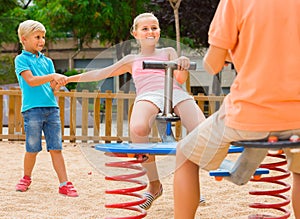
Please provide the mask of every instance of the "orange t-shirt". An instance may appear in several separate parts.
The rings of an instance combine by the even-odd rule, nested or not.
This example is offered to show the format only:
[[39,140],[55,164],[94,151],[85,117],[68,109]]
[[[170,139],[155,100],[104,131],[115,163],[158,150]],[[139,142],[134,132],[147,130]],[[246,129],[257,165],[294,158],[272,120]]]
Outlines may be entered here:
[[300,0],[253,0],[249,1],[241,0],[221,0],[213,20],[210,27],[209,36],[209,44],[229,50],[231,54],[234,65],[238,73],[231,87],[230,94],[225,98],[226,114],[226,125],[230,127],[242,130],[259,131],[276,131],[294,129],[300,128],[300,18]]

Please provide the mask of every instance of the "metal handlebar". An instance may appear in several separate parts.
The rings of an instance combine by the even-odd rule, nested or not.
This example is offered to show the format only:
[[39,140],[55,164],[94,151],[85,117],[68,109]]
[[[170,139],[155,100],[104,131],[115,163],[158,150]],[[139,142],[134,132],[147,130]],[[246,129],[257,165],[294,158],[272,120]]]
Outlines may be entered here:
[[[168,68],[177,69],[178,67],[177,63],[173,61],[144,61],[143,64],[143,69],[164,69]],[[196,63],[194,62],[190,62],[190,66],[188,70],[196,70]]]
[[[173,114],[172,100],[173,98],[173,71],[177,69],[177,63],[173,61],[143,61],[143,69],[165,69],[165,77],[164,98],[164,111],[158,117],[158,119],[164,119],[170,121],[179,120],[179,118]],[[195,70],[196,68],[196,63],[194,62],[190,62],[190,66],[189,69],[191,70]]]

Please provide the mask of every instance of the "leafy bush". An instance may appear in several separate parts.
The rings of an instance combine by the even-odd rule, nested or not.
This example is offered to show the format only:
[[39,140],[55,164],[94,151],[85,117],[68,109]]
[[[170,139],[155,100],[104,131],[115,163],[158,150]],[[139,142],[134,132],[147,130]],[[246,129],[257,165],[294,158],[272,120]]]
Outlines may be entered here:
[[[78,91],[87,90],[91,92],[98,90],[99,84],[99,82],[81,82],[79,83],[74,82],[67,84],[66,87],[69,91],[70,90],[76,89]],[[81,71],[74,69],[73,69],[63,73],[67,76],[70,76],[80,74],[84,74],[84,73],[81,69]]]
[[17,78],[15,73],[14,62],[14,58],[10,56],[2,56],[4,57],[0,57],[0,84],[9,84],[18,83]]
[[[69,76],[67,77],[74,75],[80,74],[81,73],[74,69],[72,70],[70,70],[64,73],[64,75]],[[76,89],[77,85],[77,83],[73,82],[72,83],[68,83],[66,86],[67,89],[70,90]]]

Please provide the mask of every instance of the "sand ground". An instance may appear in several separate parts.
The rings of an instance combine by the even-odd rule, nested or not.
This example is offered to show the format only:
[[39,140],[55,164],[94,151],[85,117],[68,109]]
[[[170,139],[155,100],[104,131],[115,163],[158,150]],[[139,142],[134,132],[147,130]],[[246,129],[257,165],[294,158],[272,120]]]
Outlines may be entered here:
[[[119,158],[108,157],[93,148],[95,144],[71,143],[63,143],[64,149],[64,155],[69,178],[73,182],[79,193],[79,197],[75,198],[66,197],[58,194],[58,180],[52,166],[50,155],[44,150],[38,156],[36,165],[33,174],[33,182],[28,191],[23,193],[15,191],[15,185],[22,175],[24,150],[24,142],[10,142],[2,141],[0,144],[0,149],[2,153],[0,161],[0,198],[1,202],[0,209],[0,219],[16,218],[47,219],[53,218],[57,219],[68,218],[101,218],[133,215],[130,211],[109,210],[105,208],[105,204],[124,201],[125,198],[105,194],[105,189],[118,188],[126,188],[128,184],[114,183],[105,180],[104,177],[108,175],[116,175],[120,173],[120,170],[113,169],[103,166],[107,162],[119,160]],[[209,176],[207,172],[201,171],[201,191],[206,200],[206,204],[198,207],[196,218],[207,219],[233,219],[248,218],[248,215],[263,211],[249,208],[247,204],[255,202],[279,202],[269,197],[262,197],[252,196],[247,193],[251,190],[271,188],[271,184],[251,182],[243,186],[237,186],[225,180],[218,182]],[[175,161],[174,156],[158,156],[158,165],[164,189],[164,194],[155,202],[150,210],[148,210],[146,218],[153,219],[168,219],[173,218],[173,195],[172,190],[174,166]],[[291,184],[292,179],[290,177],[285,181]],[[287,209],[291,212],[291,207],[288,205]],[[290,191],[285,194],[290,197]],[[129,200],[136,199],[130,196]],[[123,174],[126,170],[121,170]],[[144,176],[140,180],[145,180]],[[292,214],[290,218],[294,218]]]

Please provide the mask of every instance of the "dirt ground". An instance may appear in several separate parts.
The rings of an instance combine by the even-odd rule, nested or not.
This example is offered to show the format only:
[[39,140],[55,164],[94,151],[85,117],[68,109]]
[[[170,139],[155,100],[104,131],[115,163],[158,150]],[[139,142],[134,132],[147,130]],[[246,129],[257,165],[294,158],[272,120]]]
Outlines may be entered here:
[[[90,218],[123,217],[134,214],[127,210],[110,210],[105,208],[105,204],[126,201],[128,197],[121,197],[105,194],[105,190],[115,188],[126,188],[128,184],[120,182],[115,183],[105,180],[105,176],[123,174],[128,170],[118,170],[114,168],[105,167],[105,163],[118,160],[120,158],[106,157],[103,152],[93,149],[95,144],[69,143],[63,143],[64,147],[64,156],[70,181],[72,181],[79,193],[79,197],[75,198],[66,197],[58,194],[58,179],[53,169],[49,153],[44,150],[38,156],[37,161],[32,178],[33,182],[28,191],[23,193],[15,191],[15,185],[22,175],[24,150],[24,142],[9,142],[1,141],[0,148],[2,152],[0,163],[1,168],[0,173],[0,198],[1,202],[0,209],[0,219],[16,218],[47,219],[53,218],[57,219],[68,218]],[[198,208],[196,218],[207,219],[235,219],[248,218],[248,214],[261,213],[264,211],[248,208],[249,203],[260,202],[278,202],[278,200],[266,196],[261,197],[250,195],[248,191],[262,189],[268,189],[275,186],[265,183],[250,182],[243,186],[237,186],[225,180],[218,182],[206,172],[201,171],[201,191],[207,202]],[[146,218],[153,219],[169,219],[173,218],[173,195],[172,190],[173,176],[175,160],[175,156],[158,156],[158,166],[164,190],[163,194],[153,205],[148,211]],[[263,212],[267,214],[271,213],[281,215],[276,211]],[[291,184],[292,179],[290,177],[285,181]],[[284,207],[291,212],[291,206]],[[285,194],[290,198],[290,190]],[[129,197],[128,200],[135,200],[135,197]],[[140,179],[145,181],[144,176]],[[292,214],[290,218],[294,218]]]

